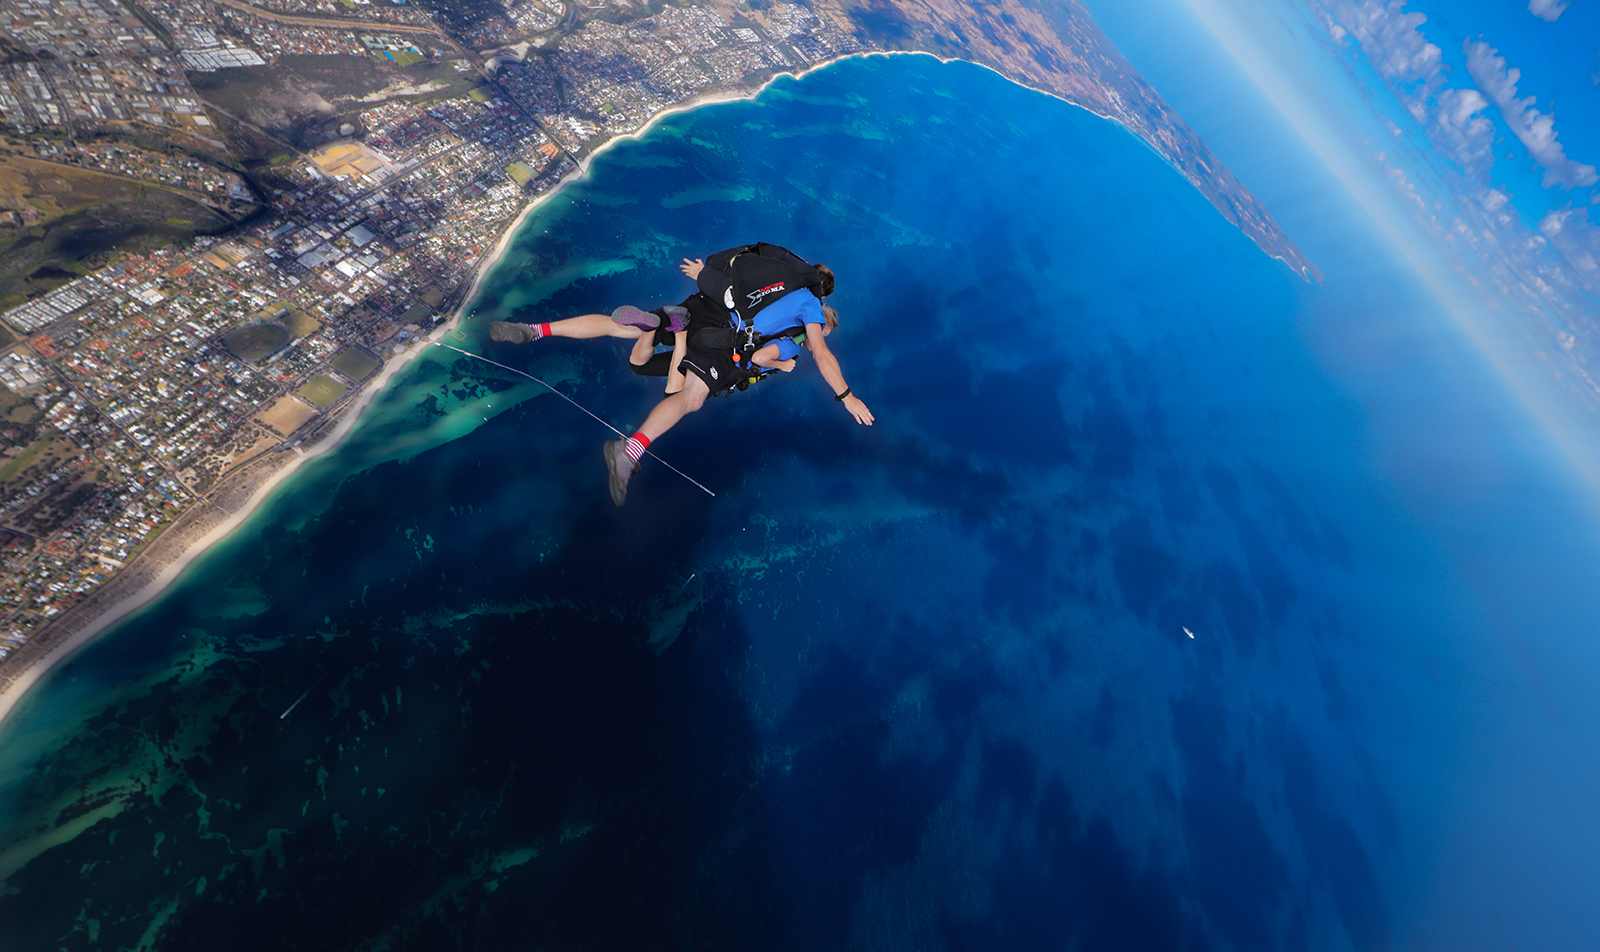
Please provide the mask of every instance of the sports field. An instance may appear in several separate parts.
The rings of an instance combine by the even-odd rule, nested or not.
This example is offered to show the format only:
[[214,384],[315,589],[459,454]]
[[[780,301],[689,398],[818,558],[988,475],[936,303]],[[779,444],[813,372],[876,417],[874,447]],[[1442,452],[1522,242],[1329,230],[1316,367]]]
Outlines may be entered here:
[[332,367],[351,381],[361,382],[379,366],[381,361],[364,351],[357,348],[349,348],[333,359]]
[[334,404],[347,390],[346,386],[330,375],[323,374],[313,378],[296,390],[296,395],[311,403],[320,409],[326,409]]
[[256,414],[255,419],[283,436],[290,435],[308,420],[315,416],[317,411],[303,400],[291,395],[285,395],[277,400],[272,406]]
[[224,338],[224,345],[239,359],[251,362],[256,362],[274,353],[289,340],[289,331],[280,324],[262,322],[241,327],[229,332]]

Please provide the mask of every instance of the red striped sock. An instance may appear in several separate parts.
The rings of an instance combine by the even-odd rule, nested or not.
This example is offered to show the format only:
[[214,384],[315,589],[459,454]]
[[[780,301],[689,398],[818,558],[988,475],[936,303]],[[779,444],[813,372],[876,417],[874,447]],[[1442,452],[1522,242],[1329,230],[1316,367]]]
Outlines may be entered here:
[[551,323],[543,323],[531,326],[535,329],[535,339],[539,339],[545,336],[551,336]]
[[631,461],[637,462],[651,443],[650,439],[641,432],[637,432],[627,441],[626,452]]

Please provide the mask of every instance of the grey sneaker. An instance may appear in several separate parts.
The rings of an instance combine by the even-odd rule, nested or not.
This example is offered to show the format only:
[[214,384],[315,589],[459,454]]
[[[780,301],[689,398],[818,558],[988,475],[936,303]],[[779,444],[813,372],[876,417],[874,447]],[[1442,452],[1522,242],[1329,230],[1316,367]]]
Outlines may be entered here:
[[490,337],[492,341],[513,343],[518,344],[530,342],[539,337],[532,325],[516,323],[495,321],[490,323]]
[[667,306],[661,309],[667,314],[666,330],[673,333],[681,332],[686,329],[689,313],[687,309],[681,306]]
[[615,505],[619,507],[623,505],[626,498],[628,483],[641,467],[637,462],[629,459],[627,453],[627,443],[624,439],[604,442],[603,453],[609,476],[609,486],[611,497]]
[[611,316],[614,322],[622,325],[636,327],[642,330],[653,330],[658,327],[659,319],[655,314],[630,305],[625,305],[616,309]]

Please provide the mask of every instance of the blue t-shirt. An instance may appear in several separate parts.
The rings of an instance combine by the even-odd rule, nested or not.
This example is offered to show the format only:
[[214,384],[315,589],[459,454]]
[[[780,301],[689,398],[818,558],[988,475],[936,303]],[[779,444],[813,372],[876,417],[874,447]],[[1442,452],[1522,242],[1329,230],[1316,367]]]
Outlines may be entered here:
[[804,351],[803,345],[797,344],[790,338],[780,338],[774,342],[778,348],[778,360],[787,360],[792,359]]
[[820,300],[808,290],[797,289],[768,305],[754,317],[755,332],[762,335],[772,334],[810,323],[823,324],[824,318]]
[[[755,332],[762,335],[773,334],[810,323],[823,324],[825,320],[820,300],[807,289],[797,289],[768,305],[754,317]],[[774,342],[778,345],[780,361],[792,359],[803,351],[802,345],[795,344],[790,338],[781,338]],[[734,324],[738,327],[739,320],[736,315],[729,315]]]

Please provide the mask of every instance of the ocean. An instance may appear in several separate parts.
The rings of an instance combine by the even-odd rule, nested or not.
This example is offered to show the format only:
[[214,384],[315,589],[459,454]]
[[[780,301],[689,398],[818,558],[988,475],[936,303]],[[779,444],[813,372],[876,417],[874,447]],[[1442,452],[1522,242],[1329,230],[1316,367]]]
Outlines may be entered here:
[[[1501,716],[1539,720],[1579,695],[1576,684],[1546,704],[1523,700],[1503,620],[1541,597],[1500,576],[1496,555],[1511,536],[1566,566],[1590,557],[1573,493],[1484,375],[1376,254],[1324,263],[1327,285],[1311,284],[1259,251],[1149,148],[1117,125],[968,65],[901,55],[848,60],[741,101],[679,113],[597,157],[587,175],[530,214],[450,343],[544,379],[625,432],[644,419],[660,384],[631,375],[617,340],[491,344],[486,325],[676,302],[691,289],[676,262],[751,240],[775,241],[834,267],[841,326],[828,342],[877,425],[855,426],[811,366],[707,405],[651,448],[714,494],[647,460],[621,510],[607,498],[599,424],[525,377],[434,347],[396,376],[336,450],[310,463],[160,598],[51,672],[0,733],[0,942],[7,949],[1320,949],[1417,947],[1469,800],[1492,787],[1473,773],[1475,741],[1505,752],[1520,743]],[[1576,633],[1590,606],[1548,616]]]

